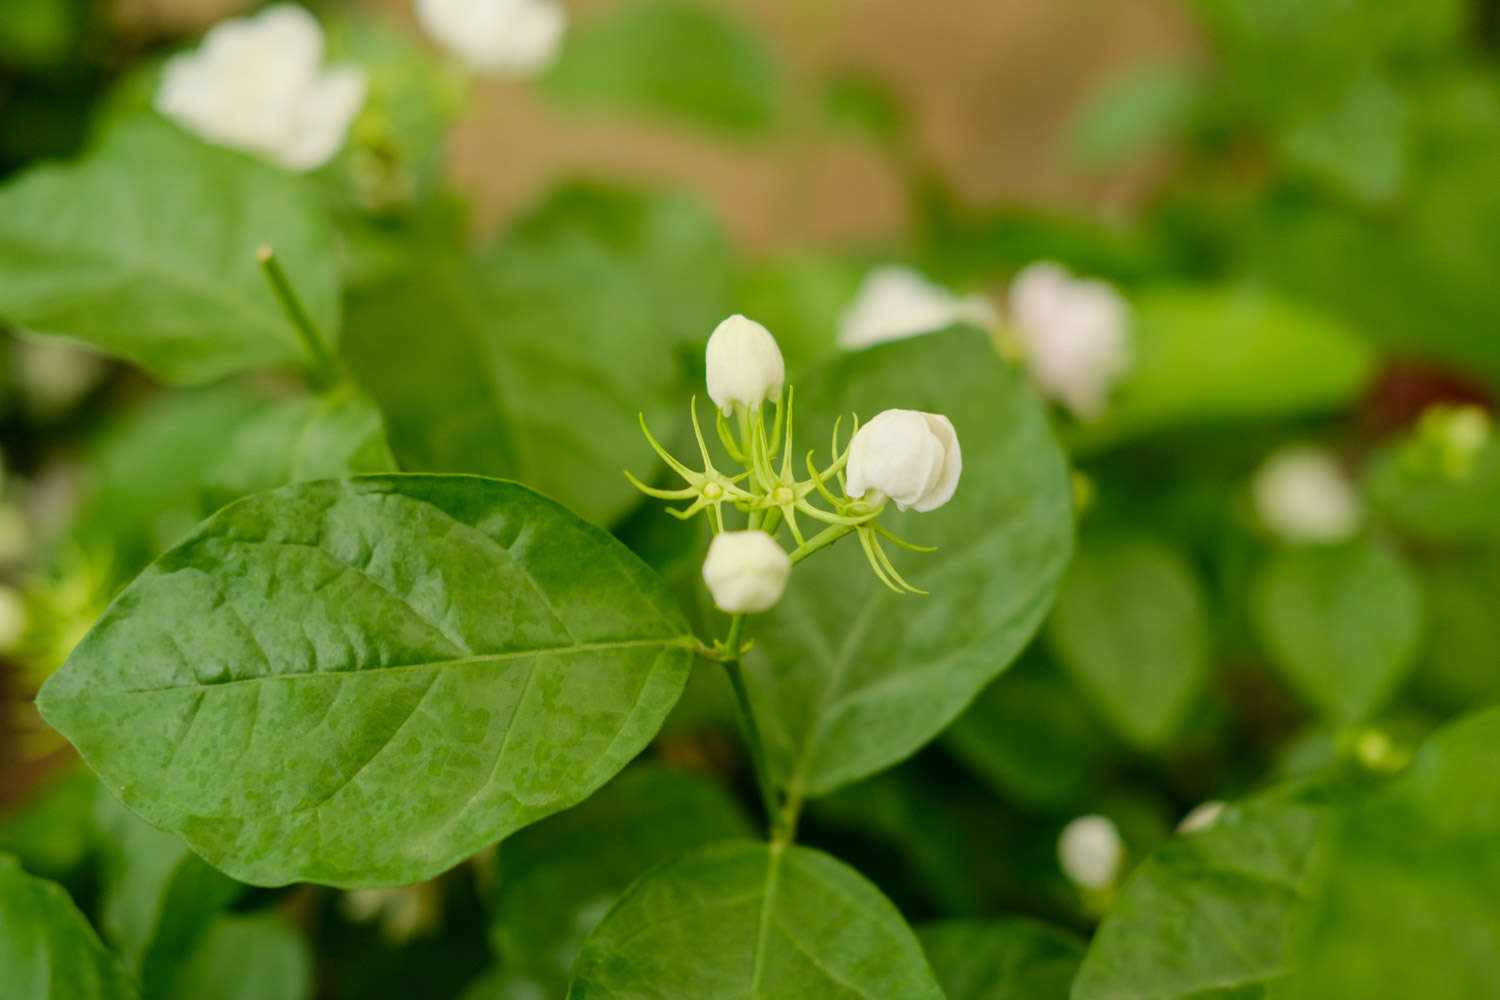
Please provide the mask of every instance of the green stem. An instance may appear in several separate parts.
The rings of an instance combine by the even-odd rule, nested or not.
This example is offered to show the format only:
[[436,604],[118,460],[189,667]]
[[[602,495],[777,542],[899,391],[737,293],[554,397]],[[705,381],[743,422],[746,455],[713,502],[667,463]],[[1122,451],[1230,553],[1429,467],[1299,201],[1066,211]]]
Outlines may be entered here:
[[270,246],[261,246],[257,252],[258,260],[284,311],[306,347],[312,362],[312,373],[323,386],[330,386],[340,381],[337,365],[325,346],[311,318],[303,306]]
[[855,527],[848,525],[832,525],[809,539],[790,554],[791,563],[795,565],[813,554],[833,544],[846,535],[854,531]]
[[767,757],[740,663],[740,649],[745,619],[744,614],[736,614],[731,619],[729,631],[725,641],[727,656],[723,663],[734,692],[746,741],[751,757],[762,805],[774,836],[779,835],[782,819],[777,796],[771,780]]

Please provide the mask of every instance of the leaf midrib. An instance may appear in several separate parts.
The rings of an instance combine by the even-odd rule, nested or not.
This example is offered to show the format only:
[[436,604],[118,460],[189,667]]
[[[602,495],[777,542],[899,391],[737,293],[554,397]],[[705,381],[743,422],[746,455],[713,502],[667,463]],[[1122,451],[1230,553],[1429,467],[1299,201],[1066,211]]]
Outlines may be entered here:
[[346,679],[356,676],[436,668],[451,668],[549,655],[569,655],[618,649],[655,647],[691,649],[696,640],[689,635],[647,639],[611,641],[516,650],[449,659],[377,666],[358,669],[286,673],[240,678],[214,683],[177,684],[158,687],[119,689],[102,693],[114,695],[152,694],[182,691],[218,689],[246,684],[298,679]]

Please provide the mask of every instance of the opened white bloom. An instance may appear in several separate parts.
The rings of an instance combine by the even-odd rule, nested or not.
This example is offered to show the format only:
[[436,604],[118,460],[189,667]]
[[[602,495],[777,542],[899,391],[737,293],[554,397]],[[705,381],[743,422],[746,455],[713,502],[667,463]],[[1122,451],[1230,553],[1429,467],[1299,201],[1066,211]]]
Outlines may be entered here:
[[887,265],[874,270],[865,277],[853,301],[843,312],[839,320],[838,342],[844,349],[857,350],[878,343],[936,331],[960,322],[966,322],[986,328],[994,326],[998,318],[993,306],[985,297],[976,295],[960,298],[907,266]]
[[279,3],[252,17],[224,21],[210,30],[197,50],[174,57],[166,64],[154,103],[158,111],[211,143],[258,154],[298,172],[314,169],[329,161],[342,146],[350,125],[363,106],[368,86],[364,73],[354,66],[323,68],[324,38],[318,22],[304,8]]
[[1199,832],[1215,825],[1221,817],[1226,806],[1225,802],[1217,800],[1209,800],[1197,805],[1182,819],[1177,828],[1176,832],[1180,834],[1187,834]]
[[1096,891],[1111,887],[1119,875],[1124,855],[1123,844],[1115,824],[1108,818],[1098,815],[1088,815],[1073,819],[1061,832],[1058,843],[1058,856],[1062,871],[1076,884],[1086,889]]
[[416,0],[416,12],[423,27],[434,39],[454,53],[475,71],[487,74],[527,76],[544,70],[554,60],[566,28],[567,16],[565,8],[553,0]]
[[911,508],[919,512],[927,512],[941,507],[953,497],[962,469],[962,455],[953,425],[946,416],[913,410],[891,409],[882,412],[858,430],[851,443],[847,468],[847,495],[879,503],[883,497],[894,501],[901,510]]
[[1063,404],[1079,419],[1092,420],[1103,414],[1111,387],[1129,368],[1131,360],[1128,304],[1111,286],[1101,281],[1075,279],[1057,263],[1033,263],[1014,278],[1010,293],[1011,321],[1031,379],[1040,393]]
[[741,315],[734,315],[720,323],[709,339],[706,351],[706,379],[709,396],[727,417],[737,405],[751,411],[758,408],[761,402],[778,398],[785,381],[785,367],[783,358],[775,339],[764,326]]
[[1295,543],[1330,543],[1347,539],[1357,530],[1361,514],[1360,505],[1353,487],[1342,471],[1336,458],[1326,450],[1315,446],[1292,446],[1278,451],[1264,461],[1253,477],[1252,494],[1257,515],[1265,526],[1284,540]]
[[702,570],[703,578],[720,610],[731,613],[754,613],[766,611],[777,603],[784,592],[791,569],[790,557],[772,536],[760,530],[720,532],[711,542]]

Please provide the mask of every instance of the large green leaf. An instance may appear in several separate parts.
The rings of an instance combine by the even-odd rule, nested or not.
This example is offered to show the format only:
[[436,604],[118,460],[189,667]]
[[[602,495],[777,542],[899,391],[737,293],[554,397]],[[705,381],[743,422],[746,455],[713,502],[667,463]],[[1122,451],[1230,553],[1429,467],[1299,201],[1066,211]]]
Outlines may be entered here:
[[101,880],[98,920],[102,932],[139,980],[147,996],[160,996],[181,962],[193,948],[211,918],[235,899],[245,887],[212,868],[179,838],[150,826],[101,789],[96,806]]
[[1422,748],[1407,771],[1343,815],[1329,846],[1329,873],[1306,924],[1295,981],[1285,995],[1300,1000],[1355,996],[1365,1000],[1402,1000],[1419,997],[1493,997],[1500,983],[1500,849],[1500,710],[1489,709],[1439,730]]
[[221,916],[208,926],[201,943],[173,981],[170,993],[160,994],[175,1000],[304,1000],[313,996],[313,958],[305,940],[282,920],[270,915]]
[[136,988],[110,953],[103,947],[87,920],[60,886],[27,874],[11,855],[0,855],[0,978],[7,1000],[129,1000],[138,996]]
[[797,790],[819,795],[901,760],[937,735],[987,683],[1005,669],[1036,630],[1052,601],[1072,546],[1072,500],[1065,462],[1038,404],[1019,378],[998,359],[983,334],[957,330],[891,343],[842,358],[797,384],[797,450],[825,449],[836,416],[843,414],[846,439],[850,412],[866,420],[888,407],[944,412],[954,422],[964,455],[964,473],[953,500],[937,512],[885,518],[902,535],[940,550],[927,555],[892,550],[904,573],[931,596],[898,596],[879,584],[855,541],[847,540],[798,566],[779,607],[751,627],[758,640],[746,668],[777,773]]
[[654,0],[619,8],[613,15],[576,29],[544,81],[547,92],[561,101],[580,107],[619,108],[681,119],[693,124],[740,133],[760,131],[770,124],[776,105],[777,78],[771,55],[756,36],[712,9],[668,0]]
[[152,824],[181,834],[204,857],[243,881],[263,885],[305,880],[348,886],[397,885],[431,877],[515,829],[583,799],[627,763],[655,733],[685,684],[694,641],[660,580],[613,539],[521,486],[472,477],[398,476],[317,482],[257,495],[225,509],[153,565],[125,591],[38,697],[44,716],[76,745],[112,790]]
[[638,880],[592,933],[576,965],[568,1000],[625,1000],[631,998],[691,997],[697,1000],[779,1000],[790,997],[834,997],[871,1000],[941,1000],[943,995],[933,978],[915,936],[891,903],[857,873],[822,852],[800,847],[736,841],[713,845],[655,868]]
[[352,297],[343,354],[385,415],[391,445],[403,468],[414,471],[467,472],[516,478],[600,524],[614,519],[640,499],[621,472],[627,467],[644,477],[657,461],[641,434],[635,416],[642,411],[659,430],[679,419],[686,402],[677,360],[666,331],[654,324],[648,295],[606,252],[582,242],[561,242],[551,247],[508,246],[472,261],[433,265],[363,291]]
[[1220,288],[1194,289],[1182,288],[1151,291],[1133,300],[1133,367],[1117,390],[1105,417],[1097,424],[1080,426],[1073,437],[1080,448],[1094,448],[1162,429],[1196,423],[1276,418],[1330,410],[1350,400],[1365,384],[1374,369],[1372,352],[1351,332],[1328,316],[1250,289]]
[[1193,572],[1183,555],[1163,542],[1142,535],[1085,540],[1069,572],[1047,630],[1048,641],[1059,662],[1121,736],[1142,748],[1158,749],[1170,741],[1203,688],[1211,650],[1211,637],[1204,597]]
[[171,382],[199,383],[241,370],[306,362],[307,352],[259,268],[257,248],[272,245],[324,338],[337,337],[340,315],[338,274],[331,229],[306,181],[244,156],[206,145],[160,120],[145,118],[119,126],[96,150],[75,164],[42,166],[0,189],[0,316],[16,326],[72,337],[136,362]]
[[632,881],[654,865],[694,848],[751,833],[744,814],[723,788],[706,778],[653,766],[630,769],[581,805],[506,839],[498,848],[492,929],[498,953],[509,973],[528,975],[548,997],[566,992],[570,968],[587,934]]
[[918,927],[917,934],[948,1000],[1067,1000],[1071,983],[1084,952],[1083,942],[1069,933],[1023,917],[988,921],[946,921]]
[[1226,809],[1215,825],[1202,832],[1176,836],[1137,867],[1093,939],[1074,984],[1072,1000],[1224,1000],[1261,997],[1290,970],[1291,928],[1304,900],[1316,887],[1318,846],[1327,838],[1327,811],[1291,792],[1279,792]]
[[1254,617],[1272,660],[1303,698],[1335,720],[1349,722],[1368,715],[1390,696],[1415,661],[1423,620],[1422,593],[1416,580],[1398,555],[1378,542],[1356,542],[1344,546],[1288,549],[1274,555],[1257,582],[1253,604]]
[[225,441],[221,441],[215,462],[203,473],[204,491],[214,508],[249,494],[297,482],[356,474],[398,471],[386,441],[381,414],[366,397],[347,386],[321,396],[297,396],[273,402],[241,426]]

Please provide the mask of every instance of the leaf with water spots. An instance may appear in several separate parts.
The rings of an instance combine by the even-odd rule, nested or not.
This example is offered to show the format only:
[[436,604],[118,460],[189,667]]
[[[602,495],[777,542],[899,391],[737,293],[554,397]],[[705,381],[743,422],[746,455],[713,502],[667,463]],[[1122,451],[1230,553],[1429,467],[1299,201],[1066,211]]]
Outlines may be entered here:
[[242,881],[269,885],[301,880],[348,886],[398,885],[429,878],[516,829],[581,800],[624,766],[654,735],[685,685],[694,643],[679,610],[659,578],[612,538],[521,485],[474,477],[390,476],[302,484],[250,497],[223,510],[149,568],[124,592],[38,697],[41,709],[127,805],[156,826],[181,834],[199,854]]

